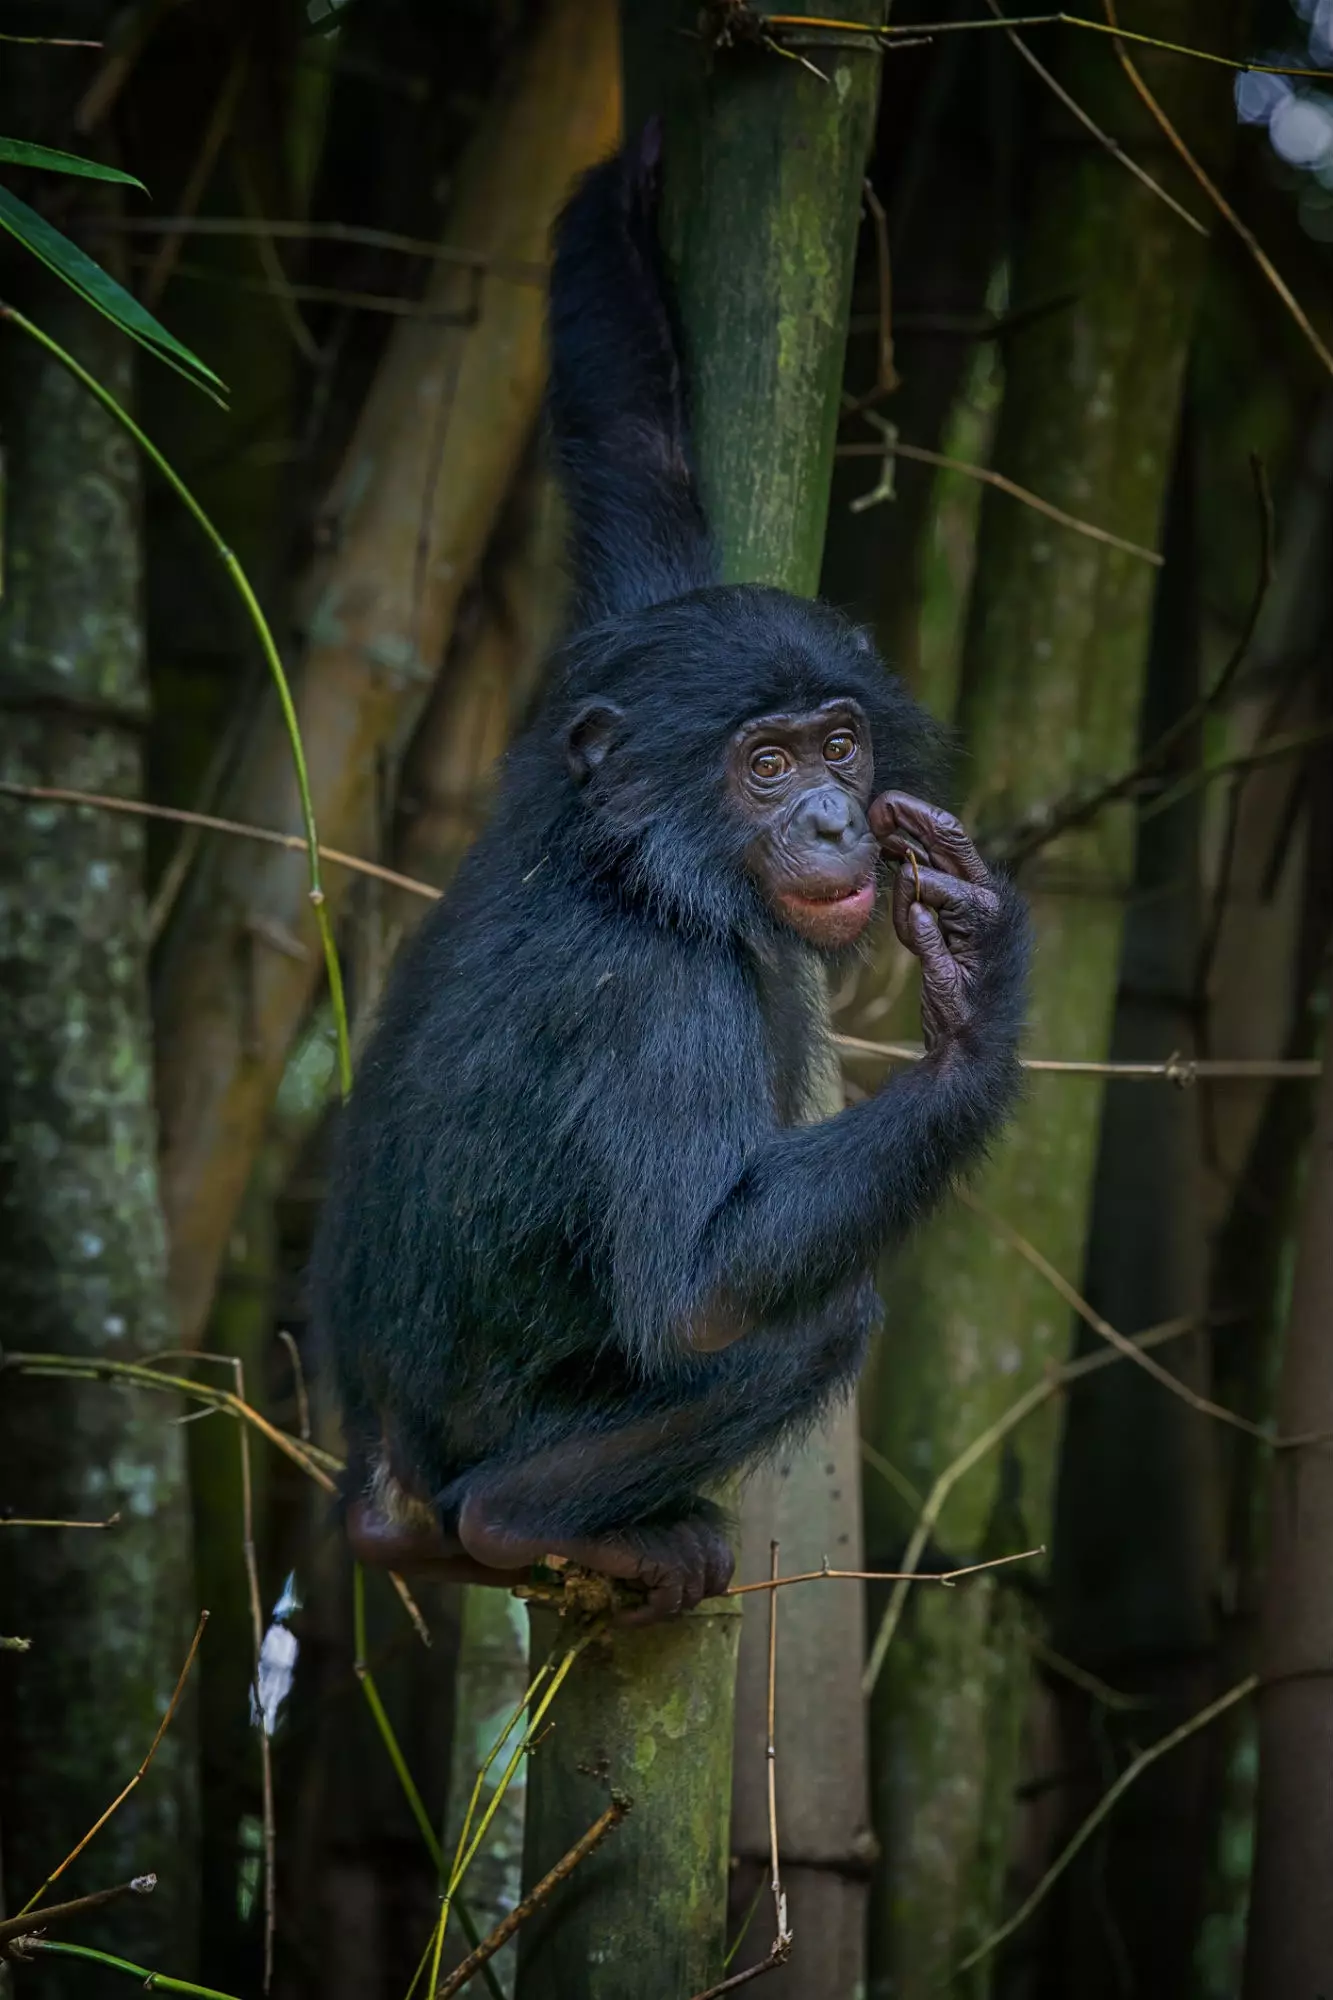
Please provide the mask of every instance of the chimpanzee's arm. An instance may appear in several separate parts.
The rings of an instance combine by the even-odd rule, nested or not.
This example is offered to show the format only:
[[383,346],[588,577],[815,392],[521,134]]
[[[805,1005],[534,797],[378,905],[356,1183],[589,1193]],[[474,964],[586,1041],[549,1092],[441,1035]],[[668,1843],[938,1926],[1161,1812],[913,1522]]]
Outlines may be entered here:
[[[910,851],[925,858],[900,869],[894,896],[895,928],[922,962],[927,1059],[894,1077],[876,1096],[818,1124],[777,1130],[752,1147],[722,1182],[723,1161],[709,1136],[710,1103],[706,1079],[701,1079],[693,1133],[665,1128],[656,1155],[639,1161],[634,1195],[617,1219],[620,1322],[632,1341],[650,1348],[667,1338],[705,1349],[726,1345],[766,1318],[813,1308],[873,1262],[882,1248],[927,1213],[961,1172],[976,1162],[1014,1104],[1019,1082],[1018,1046],[1029,944],[1025,909],[1012,887],[988,871],[964,831],[947,815],[892,794],[871,813],[881,843],[896,858]],[[699,1197],[711,1184],[712,1199],[703,1215]]]
[[572,518],[576,627],[668,599],[715,581],[715,564],[691,469],[684,394],[653,220],[660,139],[655,123],[624,153],[596,168],[583,180],[558,224],[550,303],[552,363],[549,408],[554,445]]

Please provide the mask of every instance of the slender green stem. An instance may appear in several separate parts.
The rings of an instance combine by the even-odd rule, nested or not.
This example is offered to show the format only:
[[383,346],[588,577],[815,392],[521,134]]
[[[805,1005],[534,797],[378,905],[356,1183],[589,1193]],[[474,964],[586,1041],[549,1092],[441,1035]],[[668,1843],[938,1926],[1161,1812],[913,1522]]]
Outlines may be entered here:
[[77,1958],[101,1964],[139,1979],[145,1990],[171,1992],[204,1997],[204,2000],[237,2000],[235,1996],[185,1980],[173,1978],[93,1948],[43,1939],[33,1939],[25,1942],[25,1952]]
[[[365,1571],[360,1564],[353,1565],[354,1670],[405,1797],[428,1850],[442,1887],[447,1873],[444,1853],[394,1730],[368,1664],[365,1604]],[[472,1949],[478,1948],[482,1935],[470,1911],[459,1901],[457,1905],[460,1923]],[[493,1971],[483,1964],[482,1975],[493,2000],[505,2000]]]
[[367,1660],[364,1569],[358,1562],[353,1568],[354,1669],[410,1809],[421,1833],[438,1876],[443,1880],[447,1871],[443,1850],[384,1707]]
[[324,956],[336,1033],[340,1087],[344,1096],[350,1091],[352,1075],[349,1032],[341,970],[321,877],[319,845],[308,771],[299,724],[289,682],[273,634],[242,566],[188,486],[115,397],[58,342],[11,305],[0,303],[0,317],[19,329],[62,364],[134,440],[193,517],[227,571],[257,635],[279,699],[289,739],[301,807],[310,878],[309,899],[314,909]]

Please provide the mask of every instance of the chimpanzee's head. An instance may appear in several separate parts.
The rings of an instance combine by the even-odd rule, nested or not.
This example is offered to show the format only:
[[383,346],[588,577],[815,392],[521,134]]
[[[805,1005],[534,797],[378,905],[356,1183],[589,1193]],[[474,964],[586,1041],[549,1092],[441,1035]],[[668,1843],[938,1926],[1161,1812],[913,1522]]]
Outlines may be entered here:
[[938,738],[929,720],[881,665],[864,634],[827,606],[758,586],[710,586],[582,632],[567,648],[555,695],[554,734],[563,754],[585,853],[675,920],[733,929],[776,920],[824,951],[842,949],[860,937],[875,907],[880,854],[866,817],[872,797],[889,787],[915,789],[928,779]]

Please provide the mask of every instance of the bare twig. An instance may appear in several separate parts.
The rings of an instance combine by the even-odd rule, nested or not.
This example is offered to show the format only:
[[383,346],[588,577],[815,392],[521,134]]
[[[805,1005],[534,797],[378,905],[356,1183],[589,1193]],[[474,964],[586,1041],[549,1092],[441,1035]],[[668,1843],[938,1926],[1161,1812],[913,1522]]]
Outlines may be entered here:
[[602,1815],[484,1940],[436,1987],[436,2000],[445,2000],[460,1991],[550,1895],[619,1825],[630,1809],[632,1801],[617,1795]]
[[[182,192],[179,206],[185,216],[192,214],[207,189],[220,152],[234,117],[249,66],[249,42],[247,37],[236,51],[220,86]],[[181,241],[179,232],[163,232],[142,288],[142,300],[150,309],[157,307],[174,268]]]
[[1172,808],[1194,792],[1210,785],[1221,778],[1255,769],[1290,756],[1298,756],[1305,750],[1323,745],[1333,738],[1333,720],[1270,737],[1247,752],[1239,753],[1200,767],[1183,778],[1175,785],[1140,808],[1140,824],[1159,816]]
[[[163,820],[282,847],[292,851],[308,852],[306,837],[189,810],[109,795],[89,793],[64,788],[33,786],[0,779],[0,795],[58,803]],[[441,892],[433,886],[398,873],[379,864],[318,843],[319,858],[430,900],[438,900]]]
[[[1114,0],[1104,0],[1107,23],[1086,22],[1085,26],[1115,35],[1115,50],[1126,77],[1165,136],[1214,206],[1237,234],[1270,285],[1286,307],[1322,366],[1333,374],[1333,354],[1254,235],[1198,161],[1145,81],[1123,44],[1127,41],[1144,42],[1147,38],[1120,28]],[[1263,65],[1227,65],[1259,70]],[[1310,75],[1309,71],[1291,71],[1292,75]],[[1213,56],[1212,61],[1227,60]]]
[[173,1693],[146,1756],[127,1784],[59,1865],[51,1872],[18,1913],[19,1917],[27,1916],[38,1904],[52,1886],[85,1849],[140,1783],[151,1764],[178,1708],[209,1617],[208,1610],[203,1610]]
[[732,0],[725,0],[728,14],[749,14],[770,39],[774,29],[781,31],[783,41],[793,48],[820,45],[829,32],[852,39],[874,38],[887,46],[910,46],[941,34],[982,31],[999,27],[1028,28],[1060,25],[1105,35],[1114,32],[1136,44],[1244,73],[1251,72],[1327,80],[1327,71],[1234,59],[1139,32],[1108,28],[1105,24],[1065,11],[986,19],[954,20],[882,26],[802,15],[758,14]]
[[[303,1442],[283,1431],[233,1392],[141,1364],[114,1361],[110,1359],[29,1352],[0,1352],[0,1372],[10,1368],[27,1375],[119,1380],[162,1393],[177,1393],[224,1412],[257,1430],[328,1493],[338,1492],[336,1475],[345,1469],[343,1460],[312,1442]],[[389,1578],[424,1645],[431,1646],[429,1630],[404,1580],[392,1571]]]
[[956,1967],[956,1975],[969,1970],[991,1954],[1027,1921],[1059,1878],[1121,1798],[1148,1768],[1253,1693],[1258,1685],[1258,1675],[1251,1675],[1137,1755],[1109,1788],[1026,1899],[1006,1922],[997,1928]]
[[1003,14],[998,0],[987,0],[987,4],[997,21],[1004,25],[1008,41],[1039,78],[1093,138],[1151,193],[1163,202],[1193,230],[1204,237],[1209,235],[1205,225],[1200,222],[1135,160],[1112,135],[1099,126],[1071,95],[1059,80],[1028,47]]
[[223,1410],[255,1428],[329,1493],[337,1492],[337,1483],[332,1474],[343,1470],[342,1461],[314,1444],[305,1444],[281,1430],[231,1391],[136,1363],[114,1361],[106,1358],[27,1352],[7,1352],[0,1356],[0,1371],[11,1369],[24,1374],[94,1379],[121,1380],[159,1392],[180,1394]]
[[303,1442],[309,1443],[311,1438],[310,1406],[302,1361],[298,1345],[289,1329],[279,1328],[277,1337],[287,1351],[291,1365],[297,1408],[298,1432]]
[[968,476],[993,487],[1072,531],[1158,567],[1162,566],[1164,559],[1160,553],[1112,533],[1069,513],[992,469],[956,459],[929,449],[888,438],[876,443],[847,443],[836,446],[837,458],[883,457],[886,453]]
[[544,289],[549,275],[545,265],[529,261],[498,257],[378,228],[344,223],[265,218],[179,216],[97,216],[77,219],[80,227],[91,232],[194,235],[224,237],[247,237],[263,233],[273,240],[326,241],[371,247],[485,272],[488,276],[521,285]]
[[[960,1480],[1040,1407],[1082,1377],[1122,1357],[1118,1350],[1081,1358],[1051,1372],[1022,1395],[942,1470],[931,1486],[905,1550],[903,1580],[898,1581],[881,1619],[862,1678],[863,1693],[868,1697],[876,1683],[901,1619],[911,1582],[948,1497]],[[1138,1350],[1192,1330],[1198,1322],[1184,1317],[1150,1330],[1130,1344]]]
[[766,1720],[767,1797],[770,1871],[770,1890],[774,1904],[775,1938],[767,1955],[760,1962],[726,1978],[695,1997],[695,2000],[714,2000],[789,1961],[794,1937],[789,1925],[786,1897],[781,1881],[776,1802],[776,1734],[777,1592],[780,1583],[804,1579],[778,1577],[779,1542],[770,1541],[770,1577],[764,1584],[739,1588],[768,1588],[769,1602]]
[[[267,1720],[260,1706],[260,1677],[264,1628],[253,1520],[253,1490],[249,1427],[243,1423],[237,1425],[240,1462],[243,1559],[251,1624],[253,1661],[253,1694],[258,1715],[264,1855],[264,1951],[263,1990],[267,1995],[272,1983],[276,1926],[276,1831],[271,1740]],[[238,1356],[220,1356],[232,1369],[239,1402],[248,1403],[242,1359]]]
[[1033,1558],[1044,1553],[1044,1548],[1038,1547],[993,1558],[946,1572],[921,1572],[915,1569],[899,1571],[867,1571],[834,1569],[826,1565],[813,1571],[731,1586],[720,1595],[731,1597],[762,1591],[774,1591],[785,1586],[819,1580],[887,1581],[911,1583],[928,1583],[949,1587],[966,1578]]
[[85,1520],[23,1517],[0,1515],[0,1528],[73,1529],[106,1529],[118,1524],[122,1516],[118,1511],[103,1520]]
[[1198,1413],[1219,1421],[1267,1443],[1275,1442],[1272,1431],[1200,1395],[1104,1318],[1023,1234],[968,1189],[958,1189],[958,1199],[1035,1269],[1092,1331]]
[[[1024,1058],[1020,1066],[1034,1073],[1139,1081],[1163,1080],[1184,1088],[1203,1081],[1224,1080],[1252,1081],[1316,1079],[1322,1074],[1322,1063],[1316,1060],[1252,1059],[1193,1060],[1174,1055],[1160,1062],[1109,1062]],[[925,1060],[925,1048],[914,1044],[881,1042],[835,1033],[831,1038],[835,1045],[852,1053],[894,1061],[920,1062]]]
[[148,1873],[121,1884],[93,1892],[67,1902],[48,1906],[42,1910],[0,1921],[0,1957],[5,1956],[5,1947],[15,1940],[80,1917],[131,1894],[143,1896],[151,1893],[157,1885],[157,1875]]

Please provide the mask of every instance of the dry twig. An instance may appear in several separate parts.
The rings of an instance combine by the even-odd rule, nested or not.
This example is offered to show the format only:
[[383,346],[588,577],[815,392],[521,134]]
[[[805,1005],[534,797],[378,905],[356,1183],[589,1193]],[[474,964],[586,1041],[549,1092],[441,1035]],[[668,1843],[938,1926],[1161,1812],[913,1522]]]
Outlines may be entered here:
[[209,1617],[209,1611],[203,1610],[173,1693],[146,1756],[127,1784],[65,1858],[48,1876],[17,1914],[21,1918],[32,1912],[48,1891],[85,1849],[140,1783],[151,1764],[178,1708]]
[[[140,800],[60,788],[33,786],[0,779],[0,795],[84,807],[168,821],[207,831],[214,831],[304,853],[309,851],[306,837],[185,809],[154,804]],[[430,885],[402,875],[382,865],[318,843],[318,857],[330,863],[376,879],[429,900],[438,900],[441,892]]]
[[1026,1899],[1006,1922],[997,1928],[955,1968],[956,1976],[970,1969],[989,1956],[1027,1921],[1055,1883],[1121,1798],[1148,1768],[1256,1690],[1259,1676],[1251,1675],[1137,1755],[1109,1788]]
[[1072,115],[1096,141],[1151,193],[1162,201],[1195,232],[1206,237],[1208,230],[1130,155],[1112,135],[1099,126],[1077,102],[1058,79],[1029,48],[1003,14],[998,0],[986,0],[992,14],[1005,28],[1008,42]]
[[[863,1693],[868,1697],[873,1690],[899,1624],[912,1579],[950,1493],[962,1478],[1043,1404],[1085,1376],[1122,1358],[1119,1350],[1082,1357],[1049,1374],[1022,1395],[942,1470],[930,1488],[906,1547],[904,1577],[896,1585],[880,1622],[862,1678]],[[1192,1330],[1198,1322],[1184,1317],[1148,1331],[1131,1344],[1137,1351]]]
[[756,1587],[769,1589],[768,1664],[766,1714],[767,1802],[770,1857],[770,1888],[774,1905],[775,1934],[772,1946],[762,1961],[722,1980],[694,1998],[698,2000],[718,2000],[718,1996],[731,1992],[789,1960],[794,1936],[789,1926],[786,1896],[781,1881],[776,1802],[776,1737],[777,1589],[782,1582],[797,1580],[778,1577],[779,1542],[770,1542],[770,1579]]
[[965,475],[990,486],[1077,533],[1158,567],[1162,566],[1164,559],[1160,553],[1116,535],[1064,510],[992,469],[956,459],[923,447],[903,443],[892,437],[885,437],[882,442],[841,444],[836,447],[837,458],[848,458],[896,456]]
[[602,1815],[484,1940],[436,1988],[435,2000],[445,2000],[460,1991],[553,1892],[619,1825],[630,1809],[632,1801],[617,1794]]
[[131,1894],[144,1896],[151,1893],[157,1885],[157,1875],[148,1873],[121,1884],[87,1894],[67,1902],[48,1906],[36,1912],[0,1920],[0,1960],[6,1956],[6,1947],[18,1939],[28,1937],[51,1926],[74,1920]]
[[[1086,22],[1084,26],[1115,35],[1115,50],[1124,73],[1154,120],[1211,202],[1242,241],[1270,286],[1277,294],[1300,329],[1321,365],[1333,374],[1333,356],[1295,296],[1254,235],[1198,161],[1142,77],[1123,44],[1126,40],[1141,43],[1152,39],[1121,29],[1114,0],[1104,0],[1107,24]],[[1226,65],[1230,67],[1301,76],[1316,75],[1327,82],[1327,73],[1296,70],[1285,72],[1272,71],[1262,65]],[[1223,63],[1225,59],[1213,56],[1207,59]]]
[[764,1591],[773,1592],[785,1586],[819,1580],[883,1581],[934,1584],[949,1588],[966,1578],[1033,1558],[1044,1553],[1044,1548],[1038,1547],[997,1557],[944,1572],[921,1572],[915,1569],[899,1571],[867,1571],[832,1569],[826,1562],[819,1569],[784,1577],[772,1576],[768,1579],[730,1587],[721,1595],[729,1597]]
[[118,1524],[121,1516],[118,1510],[104,1520],[87,1520],[23,1517],[8,1515],[0,1515],[0,1528],[71,1529],[106,1529]]
[[[1023,1058],[1021,1068],[1034,1073],[1140,1081],[1163,1080],[1184,1088],[1202,1081],[1227,1080],[1250,1081],[1317,1079],[1322,1073],[1322,1062],[1312,1059],[1193,1059],[1174,1054],[1160,1062],[1127,1062]],[[894,1061],[921,1062],[927,1057],[924,1048],[917,1044],[880,1042],[836,1033],[831,1037],[834,1045],[853,1053]]]

